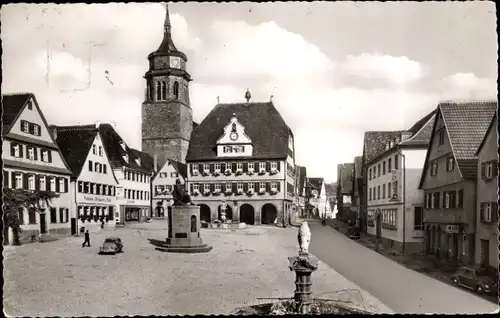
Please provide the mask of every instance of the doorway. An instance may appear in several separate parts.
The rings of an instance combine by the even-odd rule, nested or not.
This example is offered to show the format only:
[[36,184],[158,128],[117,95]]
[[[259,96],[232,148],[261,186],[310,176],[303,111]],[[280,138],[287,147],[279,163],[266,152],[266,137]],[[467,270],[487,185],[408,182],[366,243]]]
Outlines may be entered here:
[[41,234],[46,234],[47,230],[46,223],[46,214],[44,213],[40,213],[40,230]]
[[249,225],[254,225],[255,223],[255,212],[253,206],[252,206],[249,204],[243,204],[240,208],[240,221],[245,223]]
[[480,264],[484,266],[489,266],[490,261],[489,258],[489,240],[483,239],[481,239],[480,242]]
[[71,235],[76,235],[77,233],[77,219],[73,217],[72,219],[71,217]]
[[262,218],[261,223],[264,224],[272,224],[276,221],[277,217],[277,210],[275,206],[273,204],[267,203],[262,208],[261,212]]

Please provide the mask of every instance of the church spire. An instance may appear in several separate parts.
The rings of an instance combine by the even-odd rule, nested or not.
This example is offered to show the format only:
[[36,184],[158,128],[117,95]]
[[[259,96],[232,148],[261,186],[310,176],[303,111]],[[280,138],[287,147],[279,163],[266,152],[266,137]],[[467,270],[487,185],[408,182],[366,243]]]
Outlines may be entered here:
[[165,16],[164,29],[164,33],[169,35],[170,37],[171,33],[171,27],[169,14],[168,3],[165,3],[165,11],[166,9]]

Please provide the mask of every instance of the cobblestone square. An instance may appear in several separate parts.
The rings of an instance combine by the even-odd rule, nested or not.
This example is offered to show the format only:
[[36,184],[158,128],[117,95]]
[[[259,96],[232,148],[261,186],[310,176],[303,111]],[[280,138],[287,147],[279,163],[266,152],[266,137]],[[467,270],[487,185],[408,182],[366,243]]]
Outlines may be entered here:
[[[106,230],[91,236],[91,247],[82,248],[83,237],[67,237],[51,243],[34,243],[16,247],[10,247],[4,251],[4,304],[6,316],[88,316],[192,314],[226,314],[237,307],[273,301],[259,298],[293,297],[295,274],[288,269],[288,256],[297,255],[297,228],[253,227],[237,231],[227,231],[203,229],[201,233],[204,242],[214,247],[211,252],[204,254],[173,254],[156,251],[147,238],[165,239],[167,234],[165,221],[154,221],[150,223],[140,223],[112,230]],[[313,286],[314,296],[320,298],[335,298],[345,301],[351,301],[350,305],[377,312],[392,312],[385,305],[343,277],[324,263],[320,262],[319,268],[313,275]],[[105,236],[120,236],[124,243],[124,253],[105,256],[96,254]]]

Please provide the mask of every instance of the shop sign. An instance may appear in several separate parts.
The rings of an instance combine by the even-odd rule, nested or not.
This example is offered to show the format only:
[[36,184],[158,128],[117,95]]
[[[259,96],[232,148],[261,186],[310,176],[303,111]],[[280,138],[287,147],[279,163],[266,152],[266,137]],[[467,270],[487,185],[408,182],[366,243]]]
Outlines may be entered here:
[[119,199],[123,199],[124,197],[124,190],[123,186],[116,186],[115,189],[116,198]]
[[445,230],[446,233],[454,234],[455,233],[459,233],[459,225],[448,225],[450,224],[446,225]]
[[86,195],[83,196],[83,201],[95,202],[108,203],[112,203],[112,201],[110,197],[91,196]]

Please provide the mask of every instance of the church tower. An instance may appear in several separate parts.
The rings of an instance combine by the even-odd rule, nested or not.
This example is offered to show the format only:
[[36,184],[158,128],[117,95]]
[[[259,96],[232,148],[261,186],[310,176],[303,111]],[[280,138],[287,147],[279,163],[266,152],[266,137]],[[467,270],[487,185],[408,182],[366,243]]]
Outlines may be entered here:
[[156,157],[158,168],[162,167],[168,158],[184,163],[188,148],[193,125],[189,94],[189,83],[192,79],[186,69],[187,58],[185,54],[177,50],[172,40],[168,4],[165,4],[166,11],[163,40],[158,49],[148,55],[149,68],[144,77],[146,81],[146,92],[145,100],[142,106],[142,151]]

